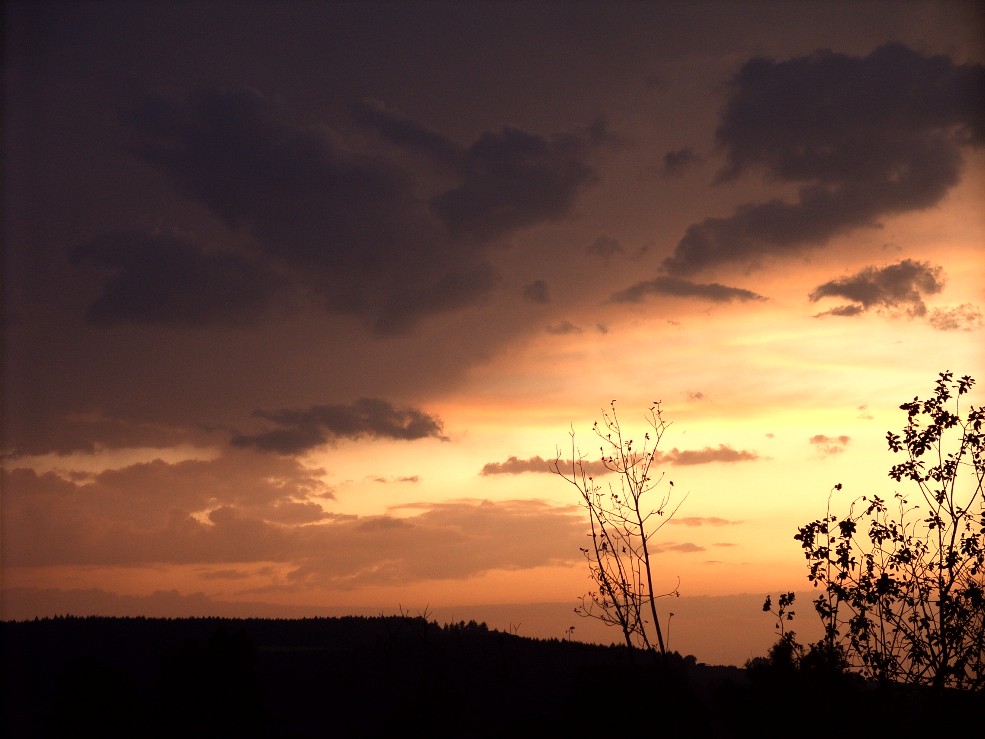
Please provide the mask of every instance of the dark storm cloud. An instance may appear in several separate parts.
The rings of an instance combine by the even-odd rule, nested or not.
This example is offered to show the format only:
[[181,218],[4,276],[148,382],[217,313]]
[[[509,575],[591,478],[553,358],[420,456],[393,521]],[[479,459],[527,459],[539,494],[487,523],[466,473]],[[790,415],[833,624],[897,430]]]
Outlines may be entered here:
[[640,282],[635,285],[613,294],[610,298],[610,302],[640,302],[648,295],[664,295],[676,297],[690,297],[714,302],[751,301],[766,301],[765,297],[745,289],[730,287],[717,283],[697,283],[678,277],[663,275],[652,280]]
[[664,155],[663,160],[662,174],[667,177],[679,176],[690,166],[694,164],[698,159],[696,153],[690,148],[685,148],[668,152]]
[[462,151],[455,144],[439,133],[390,110],[380,101],[366,99],[359,102],[353,109],[353,116],[356,122],[368,129],[374,130],[383,138],[397,145],[418,151],[438,163],[456,167],[462,160]]
[[[509,126],[483,134],[470,146],[461,148],[436,132],[367,101],[355,107],[355,117],[360,126],[401,147],[421,153],[445,167],[453,181],[436,194],[421,193],[428,183],[380,154],[369,155],[323,126],[299,125],[283,118],[278,108],[253,89],[203,90],[183,100],[149,96],[123,118],[131,137],[130,150],[165,175],[184,196],[205,206],[238,236],[251,236],[268,266],[282,272],[298,286],[319,296],[328,310],[368,318],[379,333],[405,333],[421,316],[454,310],[481,300],[495,287],[498,277],[486,257],[492,241],[517,229],[565,216],[580,191],[596,180],[584,158],[599,141],[596,131],[547,138]],[[115,260],[125,263],[112,288],[118,297],[110,312],[115,318],[137,320],[154,309],[136,300],[146,273],[129,264],[136,258],[120,254]],[[156,308],[161,322],[172,314],[166,301]],[[194,304],[194,284],[182,299]]]
[[[378,320],[396,302],[410,304],[409,285],[418,293],[430,286],[457,282],[457,276],[482,261],[472,254],[453,255],[413,193],[410,177],[383,159],[347,151],[326,129],[300,126],[278,118],[275,107],[256,91],[241,89],[230,91],[209,90],[195,93],[186,101],[149,97],[126,119],[134,138],[132,151],[164,173],[187,198],[204,205],[236,232],[251,234],[270,263],[289,269],[295,280],[320,294],[328,309]],[[407,319],[429,312],[426,305]]]
[[550,302],[550,296],[547,283],[543,280],[537,280],[532,283],[525,286],[523,290],[523,297],[528,301],[540,304],[545,304]]
[[368,436],[383,439],[412,440],[427,438],[444,439],[441,420],[415,408],[399,408],[382,399],[363,398],[350,405],[318,405],[305,409],[287,409],[276,411],[255,411],[255,415],[280,426],[254,435],[237,434],[231,439],[234,446],[255,448],[287,455],[300,453],[342,438],[354,439]]
[[606,236],[600,236],[590,245],[587,248],[588,253],[598,256],[606,261],[615,256],[625,252],[621,244],[617,239]]
[[923,316],[927,312],[922,296],[939,293],[943,289],[945,278],[942,268],[928,263],[908,259],[882,268],[867,267],[855,274],[830,281],[819,286],[810,293],[809,298],[814,303],[826,297],[839,297],[853,301],[853,305],[835,307],[826,314],[845,316],[858,315],[872,309],[904,310],[908,316]]
[[116,232],[103,235],[74,249],[70,256],[74,264],[103,270],[112,274],[103,285],[99,296],[89,307],[87,316],[92,322],[106,324],[129,322],[148,324],[172,323],[186,325],[202,325],[212,323],[242,323],[257,317],[284,283],[273,272],[238,254],[206,250],[199,245],[172,234],[153,234],[137,232]]
[[939,202],[960,179],[963,147],[985,144],[985,66],[956,64],[947,56],[924,56],[900,44],[887,44],[861,58],[825,51],[783,62],[761,58],[749,60],[732,81],[732,92],[716,133],[728,161],[718,178],[724,183],[757,168],[774,181],[800,185],[799,196],[794,202],[779,200],[743,205],[732,216],[710,218],[690,226],[663,267],[672,274],[685,275],[726,262],[753,263],[765,255],[791,253],[822,244],[834,236],[859,227],[875,225],[884,216],[927,208]]
[[241,89],[232,91],[206,91],[194,94],[186,104],[161,98],[148,99],[128,120],[138,139],[133,150],[167,174],[187,196],[206,205],[231,226],[251,229],[271,253],[301,267],[353,268],[362,262],[381,261],[371,249],[381,242],[388,251],[417,220],[409,190],[410,182],[401,172],[380,159],[348,153],[324,130],[297,126],[277,118],[275,108],[255,90]]
[[569,211],[577,194],[588,185],[596,181],[595,172],[581,159],[591,142],[572,136],[560,136],[548,139],[511,126],[503,126],[500,131],[483,133],[463,155],[459,170],[463,181],[460,185],[432,198],[431,204],[440,219],[457,238],[482,241],[495,238],[518,228],[561,217]]
[[488,262],[483,261],[473,266],[466,266],[460,269],[450,269],[435,280],[429,282],[426,276],[417,285],[410,279],[393,292],[379,309],[374,324],[377,333],[385,335],[403,334],[410,330],[420,316],[451,311],[481,302],[501,280],[499,274]]

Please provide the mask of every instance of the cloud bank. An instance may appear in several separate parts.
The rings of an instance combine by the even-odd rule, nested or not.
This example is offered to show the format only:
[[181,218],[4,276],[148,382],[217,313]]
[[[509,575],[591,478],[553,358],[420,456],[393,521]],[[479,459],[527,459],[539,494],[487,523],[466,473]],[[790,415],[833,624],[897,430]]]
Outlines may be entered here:
[[546,137],[511,126],[481,133],[471,145],[461,146],[438,133],[371,102],[355,105],[352,118],[363,135],[381,137],[399,149],[425,157],[443,177],[435,179],[381,149],[373,153],[323,126],[294,123],[272,100],[250,88],[199,90],[183,99],[149,95],[122,116],[132,155],[161,174],[187,202],[206,208],[231,234],[223,246],[148,232],[104,233],[71,253],[75,264],[110,271],[88,313],[93,322],[198,325],[253,321],[286,285],[298,296],[313,296],[325,310],[366,319],[379,334],[406,333],[423,316],[455,310],[479,302],[495,288],[499,278],[488,258],[494,243],[515,230],[566,217],[579,194],[598,180],[587,156],[606,138],[603,128]]
[[731,216],[709,218],[691,225],[663,265],[668,274],[686,276],[725,264],[756,265],[762,258],[795,254],[822,245],[835,236],[858,228],[875,226],[882,217],[928,208],[938,203],[960,179],[964,148],[985,144],[985,66],[974,64],[956,64],[946,55],[925,56],[900,43],[889,43],[860,58],[826,50],[784,61],[757,57],[745,63],[731,82],[731,92],[716,132],[717,143],[727,158],[718,180],[725,183],[756,170],[770,180],[799,186],[795,201],[778,199],[741,205]]
[[149,463],[103,472],[93,482],[79,483],[25,469],[2,471],[5,497],[5,567],[195,565],[215,568],[213,576],[235,582],[257,566],[272,567],[283,574],[280,587],[295,590],[316,587],[347,588],[476,576],[492,569],[520,569],[575,562],[585,525],[576,506],[552,506],[538,500],[487,501],[461,500],[405,506],[380,516],[329,515],[313,500],[327,493],[318,471],[301,467],[295,460],[237,450],[213,462]]

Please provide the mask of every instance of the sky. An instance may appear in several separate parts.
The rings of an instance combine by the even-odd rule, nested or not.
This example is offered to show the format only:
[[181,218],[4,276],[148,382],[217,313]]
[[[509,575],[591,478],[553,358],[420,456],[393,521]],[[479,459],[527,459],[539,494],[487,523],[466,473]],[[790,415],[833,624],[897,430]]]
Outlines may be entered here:
[[863,494],[893,492],[885,434],[906,422],[899,404],[930,392],[940,371],[985,378],[985,9],[974,2],[205,2],[7,2],[4,8],[1,616],[7,620],[59,614],[288,616],[394,612],[479,620],[524,636],[618,640],[571,613],[591,584],[581,552],[588,524],[576,490],[550,471],[551,460],[600,456],[591,425],[614,407],[627,434],[644,434],[646,411],[658,401],[669,426],[660,443],[660,470],[682,507],[657,536],[657,580],[682,595],[660,603],[673,617],[672,647],[711,662],[740,664],[772,643],[774,623],[758,609],[766,593],[810,589],[795,530],[823,514],[835,484],[835,506]]

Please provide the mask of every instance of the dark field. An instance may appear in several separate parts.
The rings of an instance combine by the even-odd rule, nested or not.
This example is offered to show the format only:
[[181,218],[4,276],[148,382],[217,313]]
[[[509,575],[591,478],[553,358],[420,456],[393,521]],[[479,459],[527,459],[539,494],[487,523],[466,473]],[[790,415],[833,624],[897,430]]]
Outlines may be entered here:
[[3,653],[3,736],[8,737],[245,737],[291,739],[322,737],[503,737],[518,736],[835,737],[931,731],[938,736],[982,728],[982,694],[933,694],[901,688],[877,689],[845,678],[707,666],[675,653],[662,665],[622,649],[555,640],[537,640],[489,630],[476,622],[441,626],[422,618],[364,617],[285,620],[63,618],[0,624]]

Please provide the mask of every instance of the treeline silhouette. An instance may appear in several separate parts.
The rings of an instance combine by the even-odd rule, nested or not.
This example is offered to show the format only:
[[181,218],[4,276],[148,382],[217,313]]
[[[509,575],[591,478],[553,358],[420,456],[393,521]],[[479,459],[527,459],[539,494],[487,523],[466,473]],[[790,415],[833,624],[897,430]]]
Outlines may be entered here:
[[702,665],[693,657],[674,653],[661,660],[622,646],[599,646],[559,639],[539,640],[497,631],[475,622],[440,625],[423,617],[392,616],[294,619],[186,619],[68,617],[0,623],[3,654],[3,735],[11,739],[72,736],[303,739],[319,737],[392,737],[421,734],[431,737],[590,736],[605,733],[699,737],[768,736],[825,736],[846,731],[957,730],[969,720],[981,720],[982,696],[968,693],[877,689],[849,678],[802,670],[794,672],[763,658],[747,669]]

